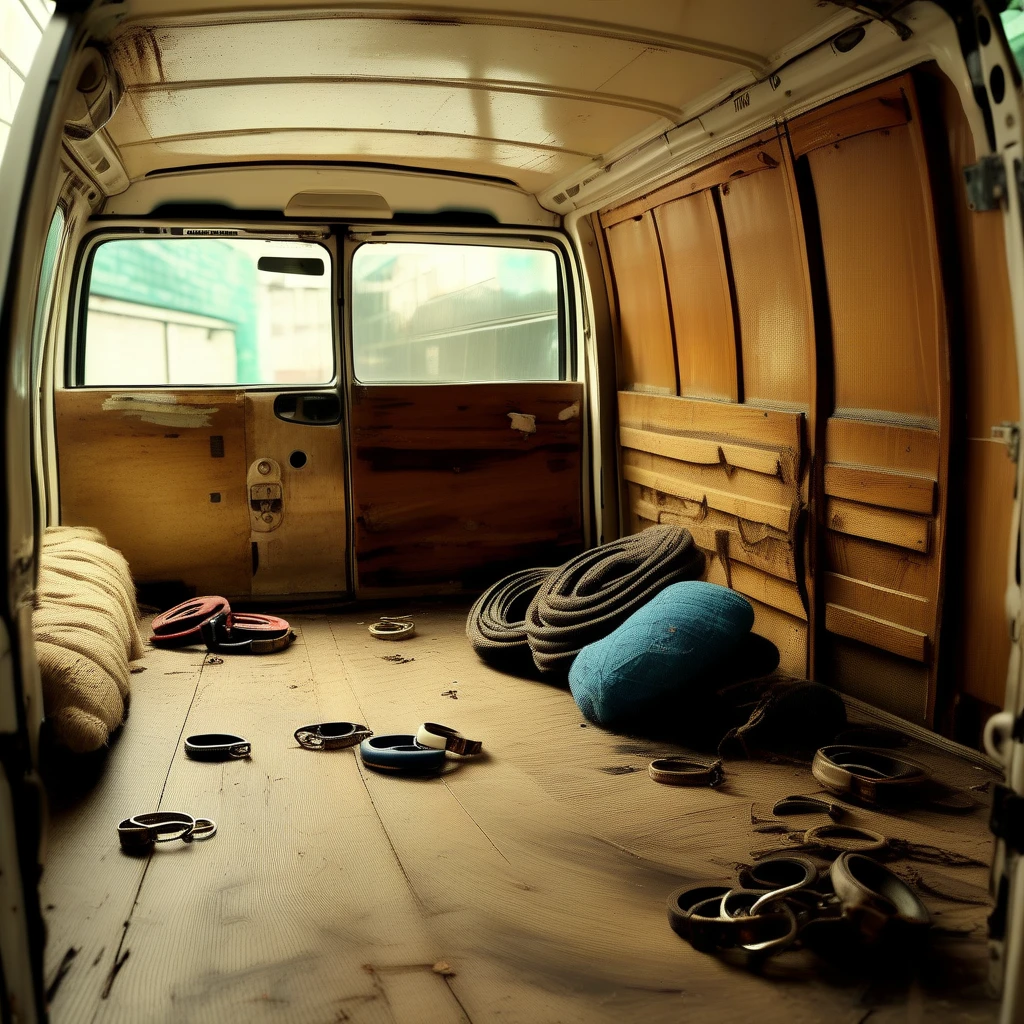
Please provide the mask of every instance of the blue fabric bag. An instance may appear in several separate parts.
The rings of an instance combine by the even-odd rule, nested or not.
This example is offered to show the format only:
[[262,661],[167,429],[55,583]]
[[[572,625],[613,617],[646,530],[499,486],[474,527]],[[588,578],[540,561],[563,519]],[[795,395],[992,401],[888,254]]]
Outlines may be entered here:
[[701,581],[685,581],[668,586],[606,637],[580,650],[569,672],[569,688],[584,717],[600,725],[634,724],[669,704],[678,709],[685,705],[687,692],[703,691],[713,684],[712,669],[734,651],[753,626],[753,607],[744,597],[725,587]]

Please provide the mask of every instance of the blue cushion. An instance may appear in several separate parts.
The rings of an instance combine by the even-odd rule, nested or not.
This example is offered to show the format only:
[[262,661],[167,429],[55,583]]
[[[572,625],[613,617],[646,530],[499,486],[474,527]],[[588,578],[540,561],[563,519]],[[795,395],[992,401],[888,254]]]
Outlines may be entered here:
[[664,589],[606,637],[582,649],[569,670],[569,685],[574,698],[585,718],[604,725],[634,721],[645,713],[655,713],[660,701],[676,700],[697,683],[748,634],[753,624],[754,612],[749,601],[726,587],[700,581],[682,581]]

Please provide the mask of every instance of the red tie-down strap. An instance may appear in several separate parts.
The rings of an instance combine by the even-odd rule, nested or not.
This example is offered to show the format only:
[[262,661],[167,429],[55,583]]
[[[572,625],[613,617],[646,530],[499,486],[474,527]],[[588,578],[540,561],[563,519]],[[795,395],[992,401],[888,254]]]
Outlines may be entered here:
[[229,602],[221,596],[204,596],[191,599],[181,603],[156,617],[152,623],[153,634],[150,638],[150,643],[157,647],[172,648],[186,646],[202,642],[200,630],[203,623],[220,614],[230,612]]

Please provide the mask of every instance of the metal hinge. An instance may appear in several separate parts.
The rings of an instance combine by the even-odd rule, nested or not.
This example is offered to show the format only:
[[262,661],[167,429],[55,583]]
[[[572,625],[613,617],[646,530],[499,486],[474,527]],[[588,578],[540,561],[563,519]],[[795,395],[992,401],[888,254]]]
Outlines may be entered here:
[[1003,422],[998,425],[992,426],[990,434],[991,438],[1006,444],[1008,457],[1015,463],[1018,461],[1020,449],[1020,424],[1015,422]]
[[1001,157],[997,155],[989,155],[983,157],[975,164],[963,168],[968,207],[974,212],[985,212],[999,209],[1007,195],[1007,179],[1005,165]]

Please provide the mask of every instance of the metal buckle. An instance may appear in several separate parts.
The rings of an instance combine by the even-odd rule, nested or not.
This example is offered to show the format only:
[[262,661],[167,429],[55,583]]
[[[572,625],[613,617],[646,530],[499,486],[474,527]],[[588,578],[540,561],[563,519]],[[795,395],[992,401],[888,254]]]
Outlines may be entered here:
[[294,737],[301,747],[311,750],[325,750],[346,748],[354,746],[373,735],[372,731],[362,724],[349,722],[330,722],[304,726],[295,731]]

